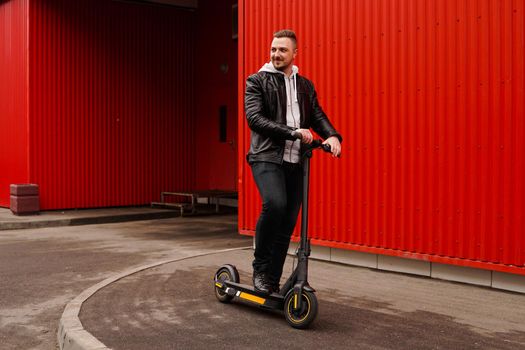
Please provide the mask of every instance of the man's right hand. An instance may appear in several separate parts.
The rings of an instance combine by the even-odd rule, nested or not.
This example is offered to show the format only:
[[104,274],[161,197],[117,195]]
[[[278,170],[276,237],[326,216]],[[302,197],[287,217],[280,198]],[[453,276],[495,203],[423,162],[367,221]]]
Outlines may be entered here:
[[309,129],[296,129],[295,132],[300,134],[300,138],[302,143],[308,144],[312,143],[313,139],[313,136]]

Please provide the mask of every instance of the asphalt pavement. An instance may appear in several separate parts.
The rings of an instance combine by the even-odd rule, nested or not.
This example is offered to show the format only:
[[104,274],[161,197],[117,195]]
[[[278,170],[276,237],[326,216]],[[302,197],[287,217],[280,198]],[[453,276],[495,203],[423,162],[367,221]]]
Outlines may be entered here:
[[228,248],[243,247],[251,244],[251,239],[237,234],[237,216],[223,216],[219,215],[125,222],[96,225],[50,227],[33,229],[0,230],[0,350],[56,349],[58,323],[66,304],[87,288],[105,279],[131,267],[150,263],[170,257],[181,257]]
[[[131,275],[102,289],[83,304],[80,319],[87,330],[108,347],[117,349],[325,349],[525,349],[525,296],[473,286],[317,261],[310,262],[310,283],[316,289],[320,305],[318,318],[309,330],[297,330],[289,327],[281,312],[263,310],[245,303],[222,304],[216,300],[213,291],[213,274],[222,263],[233,263],[240,270],[241,282],[250,282],[253,251],[247,249],[203,256],[167,264]],[[292,270],[292,261],[288,258],[285,274]]]
[[[251,246],[252,239],[237,234],[237,217],[233,215],[215,215],[76,226],[0,230],[0,349],[56,349],[58,324],[65,306],[90,287],[132,268],[169,259],[186,259],[167,263],[129,275],[100,289],[81,306],[80,319],[85,329],[108,347],[115,349],[270,349],[278,348],[307,349],[525,349],[525,295],[451,282],[311,260],[310,265],[310,282],[317,291],[320,307],[317,319],[309,330],[301,331],[289,328],[281,312],[265,311],[243,303],[220,304],[215,298],[213,291],[213,273],[222,263],[234,263],[238,268],[243,282],[250,282],[252,250],[246,249],[217,253],[218,250]],[[292,268],[292,259],[288,258],[285,269],[285,276]]]

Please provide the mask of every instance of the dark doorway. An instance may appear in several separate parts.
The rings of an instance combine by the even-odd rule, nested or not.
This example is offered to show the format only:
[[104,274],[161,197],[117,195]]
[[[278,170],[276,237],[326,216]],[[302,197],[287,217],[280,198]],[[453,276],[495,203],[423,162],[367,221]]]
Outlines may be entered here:
[[237,178],[237,86],[237,8],[236,1],[230,0],[200,0],[196,9],[195,44],[195,113],[196,157],[196,188],[207,189],[236,190]]

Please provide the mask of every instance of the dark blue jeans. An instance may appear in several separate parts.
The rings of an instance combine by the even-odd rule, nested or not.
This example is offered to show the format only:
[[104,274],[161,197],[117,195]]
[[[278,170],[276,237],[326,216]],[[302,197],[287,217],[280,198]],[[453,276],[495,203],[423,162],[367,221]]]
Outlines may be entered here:
[[262,211],[259,217],[256,228],[254,261],[252,265],[255,272],[266,273],[270,283],[279,283],[281,276],[289,245],[290,239],[295,227],[302,200],[302,165],[284,162],[283,165],[265,162],[256,162],[251,165],[253,176],[262,198]]

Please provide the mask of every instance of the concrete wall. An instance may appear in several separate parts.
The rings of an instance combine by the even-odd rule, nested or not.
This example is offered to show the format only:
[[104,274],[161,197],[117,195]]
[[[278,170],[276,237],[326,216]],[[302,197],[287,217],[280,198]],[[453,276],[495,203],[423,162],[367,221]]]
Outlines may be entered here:
[[[482,286],[509,291],[521,293],[525,293],[525,276],[499,272],[452,265],[435,263],[368,253],[359,252],[334,248],[318,246],[312,246],[312,251],[311,258],[326,261],[381,270],[398,272],[427,277]],[[288,254],[294,255],[298,245],[296,242],[291,242]]]

